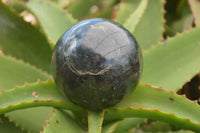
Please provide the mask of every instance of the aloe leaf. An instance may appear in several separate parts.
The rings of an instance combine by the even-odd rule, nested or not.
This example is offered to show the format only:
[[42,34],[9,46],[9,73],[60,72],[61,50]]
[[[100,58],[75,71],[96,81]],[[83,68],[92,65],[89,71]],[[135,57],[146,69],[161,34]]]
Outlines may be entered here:
[[145,118],[128,118],[124,119],[114,130],[113,133],[129,133],[129,132],[131,129],[136,127],[137,126],[138,126],[145,121]]
[[133,35],[135,36],[142,49],[147,49],[151,47],[151,45],[157,44],[157,42],[162,40],[163,39],[162,35],[163,35],[164,15],[164,0],[153,0],[155,1],[149,0],[147,8],[145,11],[144,15],[142,17],[136,27]]
[[[0,63],[1,61],[0,70],[0,88],[3,89],[8,89],[13,88],[15,84],[20,85],[24,84],[24,81],[31,82],[35,82],[39,78],[42,80],[46,80],[46,79],[51,77],[51,76],[32,66],[23,62],[10,57],[5,56],[1,54],[0,57]],[[38,107],[36,108],[30,108],[21,110],[13,111],[7,114],[10,120],[14,121],[16,124],[25,129],[35,133],[42,129],[42,126],[44,123],[49,117],[49,113],[51,113],[51,107]],[[15,110],[17,108],[9,107],[7,109],[3,109],[1,110],[2,112],[0,113],[5,113],[11,110]],[[25,107],[19,105],[18,109],[19,108],[24,108],[27,106],[30,107],[35,107],[30,104],[32,103],[27,103],[26,105],[25,103]],[[39,106],[36,104],[40,104],[40,102],[32,102],[37,105],[34,106]],[[24,102],[25,100],[23,97],[20,102]],[[37,116],[39,111],[41,116]],[[26,93],[22,91],[21,93],[23,94]],[[12,94],[12,98],[13,96],[15,94]],[[13,102],[9,103],[7,104],[13,104],[11,103]],[[30,95],[30,97],[34,98]],[[18,98],[17,96],[14,98]]]
[[200,5],[200,1],[198,0],[188,0],[188,1],[190,5],[190,7],[192,11],[192,13],[194,17],[195,21],[194,21],[196,26],[200,26],[200,17],[199,12],[200,14],[200,7],[199,9]]
[[[26,129],[32,132],[37,132],[42,129],[39,127],[44,124],[44,120],[47,120],[48,115],[51,108],[31,108],[29,107],[46,106],[53,106],[66,109],[71,110],[75,112],[79,112],[83,113],[85,111],[82,109],[74,105],[70,102],[64,97],[63,97],[57,89],[55,85],[52,81],[42,82],[41,81],[38,83],[25,85],[25,86],[15,88],[4,92],[0,94],[0,100],[1,98],[0,107],[0,114],[8,112],[7,115],[13,119],[19,119],[21,120],[16,122]],[[39,111],[41,116],[38,117],[38,113]],[[30,108],[27,110],[23,108],[25,108]],[[16,110],[18,109],[24,109],[22,110]],[[15,112],[10,112],[10,111],[14,111]],[[34,117],[34,122],[33,120]]]
[[141,1],[142,0],[133,0],[135,1],[131,0],[125,0],[123,1],[122,1],[118,4],[117,8],[113,11],[113,20],[121,24],[125,23],[126,19],[127,20],[131,13],[133,13],[137,8]]
[[178,131],[170,131],[166,133],[196,133],[188,130],[180,130]]
[[[150,86],[142,85],[140,83],[132,95],[126,99],[123,100],[120,104],[113,108],[107,109],[105,113],[105,117],[106,121],[116,120],[127,117],[146,117],[152,119],[162,120],[180,127],[191,130],[196,131],[200,130],[199,110],[200,108],[198,104],[194,102],[189,101],[184,97],[171,92],[168,92],[162,89],[155,88]],[[52,81],[45,82],[39,83],[25,87],[20,87],[16,89],[11,89],[13,90],[3,92],[0,96],[1,100],[2,100],[0,113],[5,113],[5,111],[11,111],[17,109],[29,107],[40,106],[53,106],[59,108],[67,109],[73,111],[84,112],[84,110],[77,106],[67,102],[67,99],[63,98],[64,102],[62,102],[58,99],[62,99],[62,97],[58,96],[60,92],[55,88]],[[98,117],[101,115],[90,115],[92,119],[88,120],[91,121],[96,120],[97,123],[101,123],[103,117]],[[15,104],[16,102],[16,97],[20,96],[19,100],[19,104]],[[7,102],[7,106],[5,102],[8,97],[12,100]],[[38,97],[34,97],[37,93],[40,95]],[[44,87],[43,89],[39,87],[40,85]],[[97,131],[97,129],[94,125],[90,127],[92,128],[94,126]],[[13,99],[12,93],[15,94]],[[49,98],[46,100],[42,98]],[[31,97],[28,95],[34,95]],[[192,113],[190,112],[192,107]],[[22,90],[23,94],[20,93]],[[21,104],[20,100],[23,101]]]
[[165,122],[159,121],[154,121],[150,122],[147,124],[141,127],[142,128],[144,132],[166,132],[170,131],[179,130],[174,128],[176,127],[173,127],[169,124]]
[[[76,106],[67,100],[58,90],[55,84],[50,80],[45,82],[40,81],[37,83],[24,85],[24,86],[19,87],[5,91],[0,94],[0,100],[1,98],[0,105],[0,114],[7,113],[8,117],[13,121],[17,123],[18,125],[27,130],[35,133],[41,130],[42,130],[42,125],[44,124],[45,120],[48,120],[52,109],[51,107],[53,106],[55,107],[62,108],[74,111],[75,113],[80,112],[83,114],[84,110],[81,108]],[[37,107],[39,106],[51,106],[49,107]],[[38,115],[38,112],[40,112],[40,115]],[[36,107],[34,108],[31,107]]]
[[13,88],[15,84],[20,85],[24,84],[25,80],[27,82],[34,82],[38,80],[39,77],[41,80],[45,80],[52,77],[48,74],[37,68],[30,65],[31,64],[24,63],[24,62],[11,57],[6,56],[2,54],[0,54],[0,63],[1,61],[0,70],[0,90],[4,89],[8,89]]
[[31,84],[27,84],[23,86],[17,87],[9,90],[3,91],[5,92],[0,93],[0,100],[1,98],[0,105],[0,114],[8,112],[15,110],[20,109],[37,106],[53,106],[68,109],[76,112],[81,111],[83,111],[82,108],[75,105],[70,102],[69,102],[67,98],[63,96],[57,88],[55,84],[50,80],[49,80],[45,82],[39,81],[37,83]]
[[80,19],[90,14],[90,10],[93,5],[98,1],[96,0],[83,0],[85,1],[81,0],[74,0],[70,5],[68,8],[68,11],[72,14],[74,18],[79,19]]
[[[151,47],[151,45],[156,44],[157,44],[157,42],[162,40],[163,28],[164,18],[163,20],[164,8],[164,0],[154,0],[156,1],[149,0],[146,10],[145,9],[144,13],[137,24],[137,25],[133,34],[136,38],[137,41],[140,45],[142,49],[147,49]],[[138,0],[124,0],[126,1],[122,1],[118,8],[120,8],[115,12],[113,13],[117,15],[116,16],[114,20],[122,24],[128,19],[129,15],[138,9],[139,3],[142,1]]]
[[72,0],[54,0],[55,3],[60,7],[64,9],[68,7],[71,3],[72,2],[74,1]]
[[130,13],[130,17],[127,19],[123,25],[126,29],[127,29],[132,33],[133,33],[136,27],[144,13],[144,12],[146,9],[148,2],[148,0],[142,0],[136,10],[131,14]]
[[190,15],[186,15],[180,19],[174,22],[171,26],[171,30],[175,33],[179,32],[180,33],[184,31],[192,28],[193,22],[193,17],[190,13]]
[[[169,8],[171,7],[166,8],[169,9],[166,11],[171,13],[168,14],[167,12],[166,17],[168,25],[170,25],[171,30],[175,33],[179,32],[179,33],[189,29],[192,28],[193,24],[193,18],[192,13],[190,9],[190,7],[187,1],[188,0],[183,0],[178,2],[177,3],[176,8],[174,9],[175,11],[170,12],[170,9],[173,7]],[[170,3],[172,7],[175,3]],[[172,22],[169,21],[173,20],[172,21]]]
[[13,9],[18,11],[19,12],[23,12],[25,10],[30,11],[30,10],[26,5],[24,2],[20,1],[15,1],[11,3],[10,7],[13,8]]
[[104,111],[97,112],[91,111],[88,110],[88,133],[101,133],[103,120],[104,116]]
[[26,133],[26,131],[25,131],[13,123],[14,122],[8,121],[10,120],[2,115],[0,115],[0,129],[1,133]]
[[143,72],[141,80],[142,83],[149,83],[153,85],[160,86],[168,90],[172,90],[176,91],[185,83],[200,71],[200,46],[199,44],[200,40],[199,36],[200,32],[200,28],[196,28],[178,35],[176,37],[170,38],[163,43],[165,44],[160,44],[145,52],[144,53],[144,63]]
[[47,40],[43,34],[41,33],[34,27],[29,23],[25,22],[23,19],[18,16],[7,7],[1,2],[0,3],[0,47],[1,49],[5,54],[13,56],[19,59],[23,59],[24,61],[36,66],[48,72],[49,73],[51,73],[51,67],[50,69],[51,60],[51,56],[52,50],[47,41]]
[[[33,25],[37,27],[37,28],[41,28],[41,27],[40,23],[38,19],[34,13],[27,5],[27,4],[21,1],[13,1],[10,6],[12,8],[15,10],[16,10],[20,13],[24,11],[26,11],[34,16],[34,20],[35,19],[37,23]],[[43,30],[42,32],[44,32]]]
[[[34,67],[29,64],[23,62],[23,61],[10,57],[0,54],[0,63],[1,61],[0,70],[0,90],[2,90],[9,89],[14,87],[14,85],[20,85],[24,84],[25,81],[31,83],[32,83],[38,80],[39,77],[42,80],[46,80],[47,78],[51,78],[51,75],[48,74]],[[38,132],[42,127],[43,122],[48,118],[48,114],[52,111],[50,107],[40,107],[38,108],[34,108],[23,110],[17,111],[7,114],[10,120],[11,120],[21,127],[25,129],[26,130],[30,130],[26,127],[30,127],[30,129],[36,128],[35,129],[34,131]],[[37,112],[40,112],[41,116],[39,118]]]
[[200,108],[198,104],[195,102],[190,101],[183,96],[180,96],[172,92],[169,92],[159,88],[151,87],[153,86],[139,84],[136,89],[132,94],[130,97],[126,98],[114,108],[108,109],[105,112],[105,118],[103,118],[107,121],[115,120],[128,117],[142,117],[157,120],[164,121],[177,126],[185,129],[189,129],[193,131],[200,131],[200,111],[199,113]]
[[[166,133],[194,133],[194,132],[187,130],[180,130],[178,131],[173,131],[163,132]],[[134,129],[133,132],[136,133],[144,133],[144,131],[140,129]],[[148,133],[149,133],[149,132],[148,131]],[[157,132],[156,131],[156,133],[157,133]]]
[[189,15],[191,15],[192,12],[191,12],[189,4],[187,0],[183,0],[181,1],[180,1],[176,3],[172,2],[171,4],[173,5],[177,5],[173,8],[175,8],[175,14],[177,14],[173,16],[177,18],[179,17],[183,17]]
[[[29,106],[31,108],[25,108],[18,110],[14,107],[13,111],[11,112],[6,113],[7,117],[17,125],[21,128],[27,131],[27,132],[36,133],[37,133],[43,129],[43,125],[45,124],[45,120],[49,119],[49,114],[51,113],[52,107],[36,107],[32,108]],[[5,112],[7,112],[6,110]]]
[[53,114],[51,115],[50,120],[47,120],[46,122],[46,126],[44,127],[44,131],[41,133],[66,133],[66,131],[70,133],[85,133],[83,132],[87,133],[82,129],[81,129],[79,125],[77,125],[77,123],[65,112],[61,110],[55,109],[54,111],[53,109]]
[[55,44],[62,34],[73,25],[76,23],[76,22],[68,12],[65,12],[65,11],[49,1],[48,1],[32,0],[34,1],[30,1],[27,3],[28,7],[32,10],[37,17],[40,22],[40,24],[43,28],[43,29],[47,36],[50,41]]
[[99,18],[110,19],[112,14],[113,8],[114,7],[107,7],[107,8],[100,10],[90,15],[88,15],[85,17],[83,18],[86,19],[95,18]]
[[115,122],[111,122],[103,126],[102,131],[102,133],[113,133],[113,132],[117,126],[122,122],[120,121],[113,121]]

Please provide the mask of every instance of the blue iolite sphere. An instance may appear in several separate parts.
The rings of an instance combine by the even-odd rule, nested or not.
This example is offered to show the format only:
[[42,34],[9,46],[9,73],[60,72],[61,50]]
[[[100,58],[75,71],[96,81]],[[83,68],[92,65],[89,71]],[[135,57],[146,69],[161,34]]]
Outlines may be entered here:
[[123,98],[123,97],[129,93],[131,93],[137,84],[141,73],[142,63],[142,57],[141,52],[137,43],[134,37],[125,29],[120,25],[111,21],[103,19],[88,19],[80,22],[69,29],[65,32],[63,36],[59,39],[54,49],[52,60],[52,64],[53,76],[58,87],[72,102],[86,108],[93,110],[99,110],[113,106],[120,102]]

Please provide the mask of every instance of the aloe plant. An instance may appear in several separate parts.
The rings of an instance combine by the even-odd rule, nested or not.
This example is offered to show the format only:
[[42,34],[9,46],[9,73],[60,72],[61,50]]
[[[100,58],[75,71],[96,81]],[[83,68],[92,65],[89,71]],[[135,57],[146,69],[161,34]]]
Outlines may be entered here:
[[[112,133],[145,132],[200,132],[200,108],[198,101],[200,94],[198,89],[196,98],[192,98],[188,95],[190,90],[195,90],[195,85],[199,88],[199,78],[193,79],[199,76],[200,68],[200,15],[199,17],[200,2],[197,0],[166,1],[162,0],[125,0],[121,1],[109,0],[70,0],[66,1],[62,0],[43,1],[39,0],[19,1],[9,1],[5,0],[0,2],[0,105],[0,132],[5,133],[23,133],[27,132],[34,133],[67,133]],[[113,107],[97,112],[86,109],[74,104],[63,95],[59,90],[53,80],[51,72],[51,58],[54,47],[57,41],[64,32],[79,21],[90,18],[96,18],[98,17],[109,19],[119,23],[129,30],[135,37],[143,52],[143,73],[140,82],[130,96],[125,98],[118,104]],[[30,22],[26,19],[31,16]]]

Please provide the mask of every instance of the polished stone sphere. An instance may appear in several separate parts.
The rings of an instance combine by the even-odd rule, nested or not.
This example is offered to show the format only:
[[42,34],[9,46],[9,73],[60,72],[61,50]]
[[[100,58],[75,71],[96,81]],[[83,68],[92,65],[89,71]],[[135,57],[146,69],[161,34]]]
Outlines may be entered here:
[[114,22],[108,20],[102,19],[89,19],[80,22],[69,29],[68,29],[58,41],[54,49],[52,59],[52,73],[58,88],[62,91],[65,96],[74,103],[83,107],[87,108],[91,110],[99,110],[114,106],[121,101],[124,97],[128,95],[133,91],[137,84],[141,74],[142,62],[142,55],[139,47],[134,37],[124,28],[120,25]]

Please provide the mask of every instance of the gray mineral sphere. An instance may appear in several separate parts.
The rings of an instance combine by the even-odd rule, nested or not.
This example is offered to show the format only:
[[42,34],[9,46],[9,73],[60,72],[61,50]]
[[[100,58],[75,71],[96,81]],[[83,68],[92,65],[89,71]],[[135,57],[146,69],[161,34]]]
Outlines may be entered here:
[[125,95],[129,94],[133,91],[137,84],[141,73],[142,63],[142,57],[140,49],[134,37],[124,28],[120,25],[111,21],[103,19],[89,19],[80,22],[69,29],[68,29],[58,41],[54,49],[52,59],[52,68],[53,76],[58,87],[62,91],[66,97],[76,104],[89,109],[97,111],[106,108],[111,107],[115,105],[121,101]]

